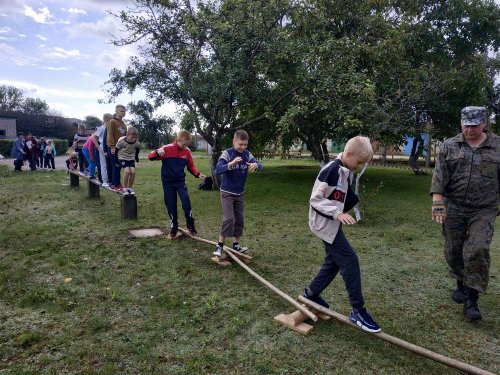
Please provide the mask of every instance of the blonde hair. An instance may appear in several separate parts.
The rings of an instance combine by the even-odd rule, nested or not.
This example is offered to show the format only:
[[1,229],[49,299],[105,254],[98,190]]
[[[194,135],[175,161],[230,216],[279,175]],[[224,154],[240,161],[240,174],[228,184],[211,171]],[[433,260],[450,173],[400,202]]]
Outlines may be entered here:
[[133,127],[134,126],[129,126],[127,129],[127,135],[138,134],[138,132],[137,128]]
[[356,136],[348,140],[344,148],[344,152],[350,152],[359,155],[364,158],[365,161],[370,161],[373,156],[373,151],[369,137],[360,136]]
[[105,123],[113,118],[113,115],[109,113],[105,113],[103,116],[103,122]]
[[184,130],[180,130],[177,135],[177,139],[181,139],[183,140],[190,141],[192,138],[192,136],[188,131]]
[[116,104],[115,110],[119,108],[125,109],[126,111],[126,107],[124,105],[120,104],[119,104],[117,106]]

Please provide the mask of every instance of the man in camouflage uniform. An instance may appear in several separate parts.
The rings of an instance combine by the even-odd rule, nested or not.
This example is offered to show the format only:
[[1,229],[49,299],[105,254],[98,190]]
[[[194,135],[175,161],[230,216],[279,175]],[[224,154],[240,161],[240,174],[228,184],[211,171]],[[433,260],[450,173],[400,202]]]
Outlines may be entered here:
[[500,137],[485,130],[487,117],[485,107],[464,107],[461,113],[462,133],[445,141],[441,147],[434,171],[430,193],[433,201],[432,212],[432,219],[442,225],[442,231],[445,241],[445,256],[450,269],[450,273],[457,281],[457,288],[452,295],[453,302],[463,303],[463,314],[470,320],[482,320],[478,305],[479,292],[484,292],[488,285],[490,260],[489,248],[493,235],[495,220],[498,213],[500,176]]

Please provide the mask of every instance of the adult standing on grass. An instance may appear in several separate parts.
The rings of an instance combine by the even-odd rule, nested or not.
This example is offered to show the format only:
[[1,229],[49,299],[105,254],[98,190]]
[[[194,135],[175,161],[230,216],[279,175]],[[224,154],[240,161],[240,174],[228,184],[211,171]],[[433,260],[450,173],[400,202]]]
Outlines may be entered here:
[[462,132],[456,136],[445,141],[440,149],[433,176],[431,189],[432,203],[432,219],[441,224],[445,242],[445,257],[450,269],[450,274],[457,280],[457,287],[450,297],[457,303],[463,304],[463,313],[468,319],[476,321],[482,319],[478,304],[479,292],[485,292],[489,279],[490,257],[489,248],[493,235],[495,220],[498,214],[500,169],[500,138],[486,130],[487,115],[485,107],[464,107],[461,112],[461,120]]
[[14,158],[14,163],[15,171],[22,171],[22,169],[21,168],[26,155],[26,153],[24,150],[24,137],[23,133],[18,132],[17,135],[18,138],[14,141],[13,146],[11,152],[11,157]]
[[115,107],[115,113],[112,119],[107,122],[107,138],[108,154],[111,160],[112,172],[112,178],[111,189],[117,191],[121,191],[123,188],[120,181],[120,171],[121,169],[119,164],[117,152],[115,148],[116,144],[121,137],[126,136],[127,131],[127,127],[123,120],[126,113],[126,107],[120,104]]

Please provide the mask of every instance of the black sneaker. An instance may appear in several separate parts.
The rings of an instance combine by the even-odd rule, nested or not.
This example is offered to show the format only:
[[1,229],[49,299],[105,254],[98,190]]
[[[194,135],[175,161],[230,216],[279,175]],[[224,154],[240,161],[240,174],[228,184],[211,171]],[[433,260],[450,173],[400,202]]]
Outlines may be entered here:
[[169,233],[168,236],[169,239],[173,239],[177,237],[178,233],[178,229],[176,228],[171,228]]
[[469,289],[469,292],[467,297],[465,300],[463,307],[463,312],[466,318],[472,321],[477,321],[482,320],[482,316],[480,311],[478,307],[478,298],[479,296],[477,291],[473,289]]
[[463,285],[463,283],[462,282],[457,280],[457,286],[456,290],[452,293],[451,297],[453,301],[459,304],[463,304],[465,301],[467,297],[467,287]]
[[349,320],[354,323],[362,329],[368,332],[376,333],[381,331],[381,329],[377,323],[373,319],[370,315],[365,308],[364,308],[356,312],[354,309],[353,309],[349,317]]
[[189,226],[188,225],[187,230],[191,235],[196,236],[197,234],[197,232],[194,226],[193,224],[193,226]]
[[329,309],[329,305],[321,296],[308,293],[308,289],[307,288],[304,290],[303,297],[304,297],[328,309]]
[[232,246],[233,250],[237,251],[241,253],[245,253],[249,250],[247,249],[249,248],[245,247],[240,246],[242,245],[236,244]]

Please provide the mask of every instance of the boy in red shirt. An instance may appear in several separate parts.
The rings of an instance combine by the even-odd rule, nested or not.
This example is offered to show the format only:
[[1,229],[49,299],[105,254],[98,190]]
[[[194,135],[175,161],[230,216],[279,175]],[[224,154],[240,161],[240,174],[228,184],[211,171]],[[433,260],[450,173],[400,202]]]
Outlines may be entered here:
[[151,152],[146,156],[151,160],[162,160],[161,176],[164,194],[164,199],[170,219],[170,232],[168,236],[171,239],[176,237],[178,233],[177,195],[179,195],[186,218],[187,228],[190,233],[196,234],[194,223],[194,219],[192,215],[191,204],[185,180],[185,175],[184,168],[186,167],[191,174],[197,178],[204,179],[206,176],[199,172],[195,166],[192,157],[191,152],[187,146],[192,138],[189,132],[183,130],[178,133],[177,138],[173,143],[163,146],[157,150]]

